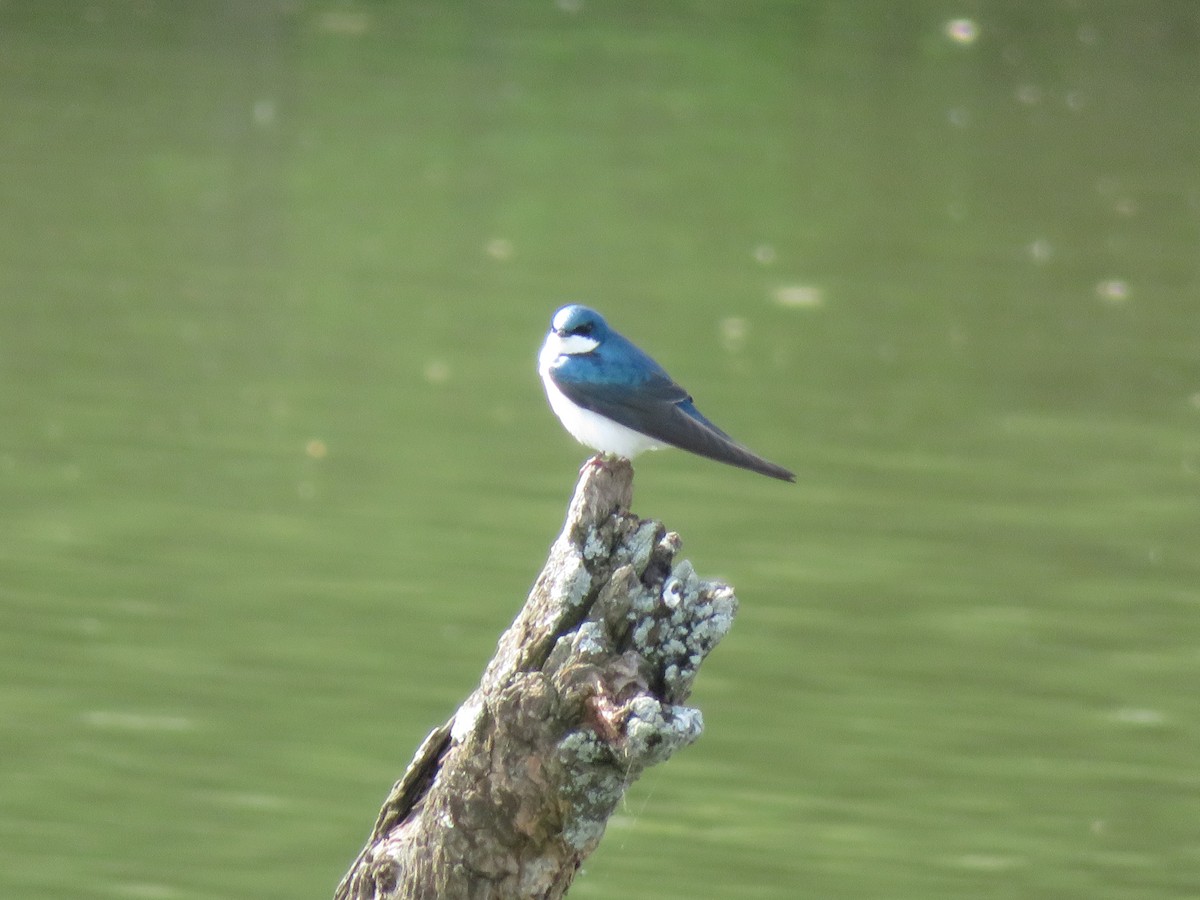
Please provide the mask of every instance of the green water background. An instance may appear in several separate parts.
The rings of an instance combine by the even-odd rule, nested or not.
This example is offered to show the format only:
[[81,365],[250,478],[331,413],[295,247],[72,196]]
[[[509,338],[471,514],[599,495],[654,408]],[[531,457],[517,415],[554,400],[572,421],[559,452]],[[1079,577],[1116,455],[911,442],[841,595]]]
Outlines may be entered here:
[[679,532],[699,572],[735,584],[743,609],[696,686],[708,729],[700,742],[637,783],[571,893],[581,898],[1196,898],[1200,893],[1200,13],[1195,2],[512,2],[8,2],[0,10],[0,896],[211,898],[329,896],[415,746],[469,691],[544,560],[585,453],[552,420],[533,371],[536,347],[557,304],[586,300],[661,360],[723,428],[799,474],[794,487],[671,452],[639,459],[634,508]]

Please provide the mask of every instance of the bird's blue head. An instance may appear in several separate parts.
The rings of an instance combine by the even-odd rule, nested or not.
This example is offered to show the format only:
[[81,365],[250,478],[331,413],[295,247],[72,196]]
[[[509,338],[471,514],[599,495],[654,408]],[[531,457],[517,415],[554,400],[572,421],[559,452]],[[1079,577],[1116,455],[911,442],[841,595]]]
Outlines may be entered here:
[[563,307],[556,311],[551,322],[551,338],[557,338],[557,352],[570,355],[589,353],[602,343],[609,334],[607,323],[599,313],[583,305],[574,304]]
[[552,317],[551,328],[559,337],[578,336],[600,340],[603,332],[607,330],[607,324],[601,315],[591,308],[576,303],[559,308]]

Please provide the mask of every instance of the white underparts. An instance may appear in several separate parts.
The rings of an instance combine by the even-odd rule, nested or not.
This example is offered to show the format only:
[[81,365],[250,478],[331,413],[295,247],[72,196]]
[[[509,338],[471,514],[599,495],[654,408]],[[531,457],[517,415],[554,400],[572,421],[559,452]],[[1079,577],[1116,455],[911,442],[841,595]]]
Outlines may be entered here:
[[[539,371],[551,407],[566,429],[577,441],[597,451],[614,454],[630,459],[647,450],[662,449],[665,445],[597,413],[580,407],[565,396],[551,378],[550,369],[557,357],[564,353],[571,355],[587,352],[597,345],[596,341],[580,336],[561,337],[551,332],[539,356]],[[573,340],[592,345],[587,349],[581,349],[584,343],[570,344]]]

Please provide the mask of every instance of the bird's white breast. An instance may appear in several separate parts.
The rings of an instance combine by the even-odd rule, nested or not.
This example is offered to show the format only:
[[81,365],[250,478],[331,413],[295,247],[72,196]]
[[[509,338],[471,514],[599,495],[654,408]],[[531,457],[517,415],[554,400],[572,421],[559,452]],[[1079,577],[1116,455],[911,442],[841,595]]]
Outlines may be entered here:
[[[584,409],[567,398],[554,382],[549,369],[562,353],[573,354],[563,346],[572,340],[589,341],[574,335],[563,339],[551,332],[539,355],[539,370],[551,408],[567,430],[579,442],[600,452],[614,454],[630,459],[647,450],[661,449],[664,445],[636,431],[590,410]],[[592,350],[596,345],[596,341],[590,341]],[[574,349],[575,353],[588,351]]]

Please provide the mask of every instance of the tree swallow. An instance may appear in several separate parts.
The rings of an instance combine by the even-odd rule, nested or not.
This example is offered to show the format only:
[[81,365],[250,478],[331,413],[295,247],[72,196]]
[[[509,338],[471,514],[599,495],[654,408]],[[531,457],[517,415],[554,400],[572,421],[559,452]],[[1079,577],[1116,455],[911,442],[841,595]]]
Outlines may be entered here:
[[796,481],[793,473],[757,455],[737,443],[698,411],[687,391],[677,384],[658,363],[613,329],[596,311],[581,305],[568,305],[557,310],[539,356],[539,370],[551,407],[569,433],[581,443],[601,452],[631,459],[641,452],[670,446],[785,481]]

